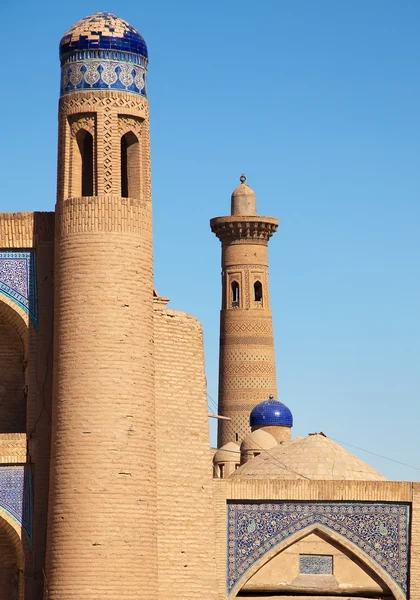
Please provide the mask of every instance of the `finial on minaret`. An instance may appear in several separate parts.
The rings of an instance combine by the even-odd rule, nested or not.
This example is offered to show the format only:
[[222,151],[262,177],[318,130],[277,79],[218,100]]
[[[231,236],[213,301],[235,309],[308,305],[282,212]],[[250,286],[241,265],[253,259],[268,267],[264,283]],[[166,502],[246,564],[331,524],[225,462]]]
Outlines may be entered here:
[[244,184],[246,180],[246,177],[243,173],[240,177],[240,181],[243,185]]
[[273,400],[274,399],[274,395],[273,394],[269,394],[269,400]]

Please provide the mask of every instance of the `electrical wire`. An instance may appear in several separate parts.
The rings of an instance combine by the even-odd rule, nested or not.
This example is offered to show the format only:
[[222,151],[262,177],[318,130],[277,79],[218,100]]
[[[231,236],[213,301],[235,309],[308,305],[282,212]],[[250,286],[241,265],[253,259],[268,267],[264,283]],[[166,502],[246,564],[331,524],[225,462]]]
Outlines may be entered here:
[[328,438],[340,444],[342,444],[353,448],[358,450],[381,458],[397,464],[414,469],[415,470],[420,471],[420,467],[418,467],[396,460],[368,450],[359,447],[343,441],[338,440],[333,438]]

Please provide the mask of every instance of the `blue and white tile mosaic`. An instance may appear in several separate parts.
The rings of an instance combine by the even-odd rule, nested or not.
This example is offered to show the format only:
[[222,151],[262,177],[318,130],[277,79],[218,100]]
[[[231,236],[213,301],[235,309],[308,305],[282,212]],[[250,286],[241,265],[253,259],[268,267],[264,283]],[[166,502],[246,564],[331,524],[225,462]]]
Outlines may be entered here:
[[61,95],[88,90],[107,90],[122,91],[146,97],[146,76],[148,60],[148,53],[145,41],[138,31],[125,21],[106,11],[102,11],[78,21],[64,36],[60,43],[60,59],[62,68],[61,87]]
[[20,465],[14,466],[0,466],[0,507],[16,521],[22,528],[30,543],[32,539],[32,474],[29,466]]
[[27,251],[18,252],[13,251],[9,252],[0,252],[0,293],[9,298],[24,310],[28,314],[35,325],[37,325],[37,288],[35,258],[35,252]]
[[122,91],[139,95],[146,97],[146,72],[143,66],[132,63],[109,60],[86,60],[78,62],[69,62],[62,67],[61,85],[60,94],[63,95],[77,91],[96,90],[111,90]]
[[333,575],[333,557],[329,555],[311,555],[305,554],[299,556],[299,571],[301,574],[320,575]]
[[309,503],[228,503],[228,530],[227,549],[228,553],[227,572],[227,589],[229,594],[250,568],[266,553],[289,537],[310,526],[318,524],[340,535],[358,547],[386,571],[406,595],[408,582],[409,525],[409,506],[400,504],[358,503]]

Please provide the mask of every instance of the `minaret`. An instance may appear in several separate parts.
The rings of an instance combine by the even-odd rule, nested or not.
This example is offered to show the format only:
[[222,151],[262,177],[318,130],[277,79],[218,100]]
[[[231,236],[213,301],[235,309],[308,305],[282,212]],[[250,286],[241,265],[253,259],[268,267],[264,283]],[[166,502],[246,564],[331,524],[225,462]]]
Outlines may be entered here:
[[146,93],[147,47],[141,35],[126,22],[108,13],[102,12],[81,20],[66,33],[59,44],[62,73],[59,112],[58,182],[55,243],[54,378],[50,496],[46,567],[46,584],[48,600],[98,599],[152,600],[157,594],[156,494],[156,457],[154,395],[152,246],[149,108]]
[[273,331],[269,295],[268,268],[268,240],[278,228],[278,220],[272,217],[257,216],[255,192],[246,184],[246,176],[241,176],[239,186],[234,190],[231,200],[231,216],[213,218],[210,222],[211,228],[222,243],[222,304],[220,326],[219,385],[219,414],[230,418],[230,420],[219,420],[218,439],[219,448],[229,442],[241,443],[243,439],[250,431],[249,418],[252,408],[272,394],[277,398]]

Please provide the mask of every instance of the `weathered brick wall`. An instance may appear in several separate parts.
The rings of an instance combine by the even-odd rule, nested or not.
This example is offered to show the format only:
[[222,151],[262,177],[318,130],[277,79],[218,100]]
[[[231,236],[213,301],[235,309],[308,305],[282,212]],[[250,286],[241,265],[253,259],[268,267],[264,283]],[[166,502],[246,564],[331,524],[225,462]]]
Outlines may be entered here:
[[[150,155],[147,101],[123,93],[85,92],[60,99],[60,122],[58,197],[56,216],[55,273],[54,390],[52,459],[47,561],[48,600],[114,598],[151,599],[157,596],[156,475],[155,412],[154,403],[152,243],[150,180]],[[92,111],[95,115],[95,152],[100,159],[96,165],[94,189],[96,196],[71,198],[74,124]],[[142,195],[140,199],[121,199],[120,142],[119,120],[122,114],[134,120],[140,131]]]
[[187,314],[162,308],[160,303],[156,301],[154,319],[155,347],[157,450],[158,500],[158,534],[159,600],[211,599],[216,597],[216,577],[214,549],[214,519],[212,501],[212,465],[209,456],[209,441],[202,331],[201,325],[195,319]]

